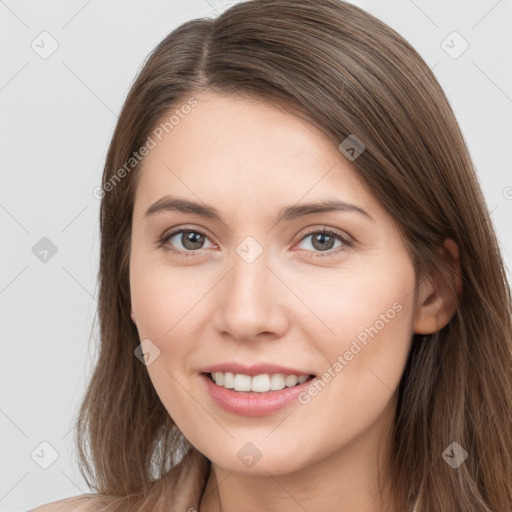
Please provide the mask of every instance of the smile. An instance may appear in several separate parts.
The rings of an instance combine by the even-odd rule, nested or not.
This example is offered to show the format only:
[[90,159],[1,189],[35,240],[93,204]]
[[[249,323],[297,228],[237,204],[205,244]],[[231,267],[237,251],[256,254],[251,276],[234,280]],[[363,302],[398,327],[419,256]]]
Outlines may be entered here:
[[206,392],[216,405],[225,411],[236,415],[247,416],[265,416],[277,412],[294,403],[298,403],[297,397],[318,380],[314,375],[274,374],[259,374],[251,376],[232,372],[212,372],[199,374]]
[[292,374],[286,375],[282,373],[268,374],[268,373],[252,376],[240,373],[224,372],[214,372],[208,374],[213,382],[226,389],[232,389],[236,391],[245,392],[265,393],[271,391],[278,391],[286,388],[290,388],[303,383],[313,377],[312,375],[294,375]]

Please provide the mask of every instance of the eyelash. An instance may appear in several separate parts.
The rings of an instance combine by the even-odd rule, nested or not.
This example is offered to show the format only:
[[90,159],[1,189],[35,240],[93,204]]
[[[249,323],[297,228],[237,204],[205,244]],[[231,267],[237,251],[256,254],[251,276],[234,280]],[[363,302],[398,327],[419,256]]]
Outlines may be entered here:
[[[339,240],[343,243],[343,246],[325,251],[312,251],[318,254],[314,257],[327,257],[345,251],[354,245],[352,241],[344,237],[336,231],[325,228],[322,230],[317,229],[310,231],[302,236],[298,243],[302,242],[303,240],[312,235],[320,233],[331,236]],[[178,255],[182,255],[186,257],[197,256],[197,253],[202,250],[188,251],[175,250],[169,245],[167,245],[170,239],[179,234],[184,233],[195,233],[209,238],[206,234],[199,230],[193,229],[180,228],[180,229],[163,235],[159,242],[158,248],[160,248],[164,250]]]

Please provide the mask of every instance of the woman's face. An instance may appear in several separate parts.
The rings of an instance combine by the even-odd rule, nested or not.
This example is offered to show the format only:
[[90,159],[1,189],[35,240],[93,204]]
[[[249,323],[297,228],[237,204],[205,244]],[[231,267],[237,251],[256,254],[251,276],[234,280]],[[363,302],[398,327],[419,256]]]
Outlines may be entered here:
[[[358,177],[350,160],[307,122],[263,103],[206,92],[196,98],[199,103],[156,143],[144,160],[134,205],[130,262],[130,283],[133,314],[147,360],[147,371],[164,406],[188,440],[218,466],[238,473],[283,474],[298,470],[333,455],[364,450],[372,460],[392,426],[397,390],[415,329],[415,271],[396,224]],[[336,210],[304,206],[338,200],[352,206]],[[194,208],[172,208],[171,200],[194,203]],[[219,371],[217,385],[207,376],[217,364]],[[294,387],[297,377],[316,376]]]

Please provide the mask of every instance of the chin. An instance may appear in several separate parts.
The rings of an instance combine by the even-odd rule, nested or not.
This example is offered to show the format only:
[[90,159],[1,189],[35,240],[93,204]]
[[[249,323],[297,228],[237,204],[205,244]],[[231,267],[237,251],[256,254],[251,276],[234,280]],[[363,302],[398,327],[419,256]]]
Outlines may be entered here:
[[241,448],[236,450],[234,456],[228,456],[227,449],[218,454],[212,454],[214,457],[207,457],[217,466],[231,472],[255,476],[267,476],[270,474],[275,476],[292,473],[300,470],[307,465],[307,461],[302,453],[299,461],[297,451],[292,449],[288,450],[280,450],[278,453],[274,447],[271,451],[273,453],[268,453],[269,449],[256,450],[255,445],[251,445],[249,442]]

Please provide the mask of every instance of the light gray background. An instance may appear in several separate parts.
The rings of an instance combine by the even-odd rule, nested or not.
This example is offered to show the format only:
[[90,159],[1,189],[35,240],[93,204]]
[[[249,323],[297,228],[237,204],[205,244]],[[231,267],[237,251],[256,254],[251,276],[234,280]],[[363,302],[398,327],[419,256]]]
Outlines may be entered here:
[[[91,193],[100,183],[106,152],[119,112],[130,85],[148,53],[174,28],[192,18],[217,15],[233,2],[205,0],[134,2],[88,0],[32,2],[0,1],[0,84],[1,154],[0,220],[2,232],[0,295],[2,338],[0,416],[0,511],[25,511],[33,506],[89,491],[75,465],[72,426],[95,355],[93,323],[96,306],[99,241],[98,218],[99,201]],[[500,239],[506,263],[510,269],[512,249],[512,179],[510,162],[512,157],[512,77],[510,55],[512,48],[512,0],[435,1],[419,0],[359,0],[353,2],[383,20],[409,40],[434,71],[451,102],[468,144]],[[469,43],[469,49],[455,59],[446,53],[441,43],[455,30]],[[48,237],[59,251],[44,264],[31,250],[42,237]],[[58,42],[58,49],[45,60],[31,48],[32,41],[50,49],[50,41],[37,37],[45,30]],[[48,442],[59,454],[54,463],[45,470],[37,463],[51,462],[51,449],[41,443]],[[462,47],[452,36],[446,43],[454,52]]]

